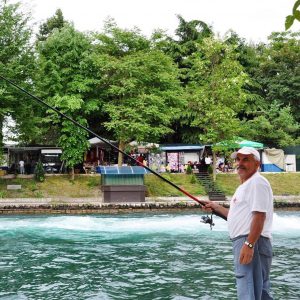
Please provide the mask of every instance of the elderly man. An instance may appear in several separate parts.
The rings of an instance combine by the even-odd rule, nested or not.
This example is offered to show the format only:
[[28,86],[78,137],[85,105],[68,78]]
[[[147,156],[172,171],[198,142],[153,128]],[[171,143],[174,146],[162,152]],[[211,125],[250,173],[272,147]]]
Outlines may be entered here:
[[269,182],[257,172],[260,165],[260,156],[258,151],[251,147],[244,147],[233,153],[231,157],[235,159],[237,166],[237,170],[241,183],[232,198],[229,209],[223,207],[214,202],[208,202],[205,209],[211,209],[227,217],[229,233],[231,239],[233,243],[234,265],[236,279],[238,299],[243,300],[258,300],[273,299],[270,293],[270,282],[269,277],[272,258],[271,232],[273,213],[273,194]]

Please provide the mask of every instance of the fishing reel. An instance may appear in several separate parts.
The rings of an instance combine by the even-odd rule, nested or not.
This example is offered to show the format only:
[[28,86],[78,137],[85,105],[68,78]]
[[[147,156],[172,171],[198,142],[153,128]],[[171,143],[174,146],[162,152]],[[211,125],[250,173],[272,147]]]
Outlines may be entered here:
[[210,226],[211,231],[212,229],[212,228],[215,224],[213,222],[213,214],[210,215],[212,216],[205,215],[207,216],[201,216],[201,218],[200,222],[204,223],[205,224],[209,224]]

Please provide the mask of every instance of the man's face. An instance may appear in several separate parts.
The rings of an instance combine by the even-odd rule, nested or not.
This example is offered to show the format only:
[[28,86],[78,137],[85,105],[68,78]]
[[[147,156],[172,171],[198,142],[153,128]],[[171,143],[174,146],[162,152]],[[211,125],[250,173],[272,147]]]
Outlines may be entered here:
[[239,176],[242,182],[246,181],[249,178],[256,172],[260,164],[254,157],[252,154],[247,155],[238,153],[236,158],[237,170]]

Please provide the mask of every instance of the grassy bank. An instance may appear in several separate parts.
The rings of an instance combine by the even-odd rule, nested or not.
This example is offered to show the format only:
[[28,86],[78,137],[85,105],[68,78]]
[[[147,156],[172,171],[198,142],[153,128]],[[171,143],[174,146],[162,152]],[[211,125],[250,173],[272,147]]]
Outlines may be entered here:
[[[99,175],[91,176],[76,176],[74,181],[70,180],[70,177],[66,175],[47,177],[45,181],[40,184],[33,179],[24,179],[20,178],[12,179],[6,179],[0,178],[0,198],[37,198],[60,197],[68,197],[72,198],[81,197],[97,197],[100,193],[100,179]],[[300,173],[281,173],[276,174],[263,174],[271,183],[275,195],[300,195]],[[159,196],[182,196],[182,193],[153,175],[145,175],[145,183],[147,187],[147,191],[146,195],[154,197]],[[169,180],[194,195],[206,195],[202,186],[196,182],[193,176],[184,174],[165,174],[164,176]],[[218,174],[217,179],[218,186],[228,195],[232,195],[239,184],[238,178],[236,174]],[[7,184],[13,184],[22,185],[22,190],[7,190]]]
[[[264,177],[268,179],[272,187],[274,195],[300,195],[300,173],[273,173],[267,174],[261,173]],[[225,192],[226,195],[232,195],[240,183],[237,174],[218,174],[217,179],[217,183],[221,189]]]
[[[77,176],[73,182],[68,175],[64,175],[60,176],[46,177],[45,182],[37,182],[33,179],[25,179],[21,178],[11,179],[0,179],[0,198],[37,198],[60,197],[69,197],[73,198],[80,197],[95,197],[99,196],[100,192],[99,190],[100,178],[99,176]],[[19,190],[7,190],[7,184],[12,185],[21,185],[23,189]]]

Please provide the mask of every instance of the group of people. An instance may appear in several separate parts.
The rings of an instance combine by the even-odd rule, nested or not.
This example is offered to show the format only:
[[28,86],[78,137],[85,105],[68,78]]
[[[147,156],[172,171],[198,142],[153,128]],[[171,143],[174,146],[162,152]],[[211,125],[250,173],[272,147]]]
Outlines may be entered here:
[[[212,156],[208,155],[207,156],[203,156],[202,158],[198,163],[197,161],[193,162],[189,161],[188,164],[193,168],[191,169],[198,170],[199,172],[203,171],[207,171],[210,166],[213,167],[213,160]],[[223,172],[223,173],[227,172],[231,172],[234,169],[231,162],[225,157],[221,157],[217,156],[216,159],[216,169],[218,173]]]

